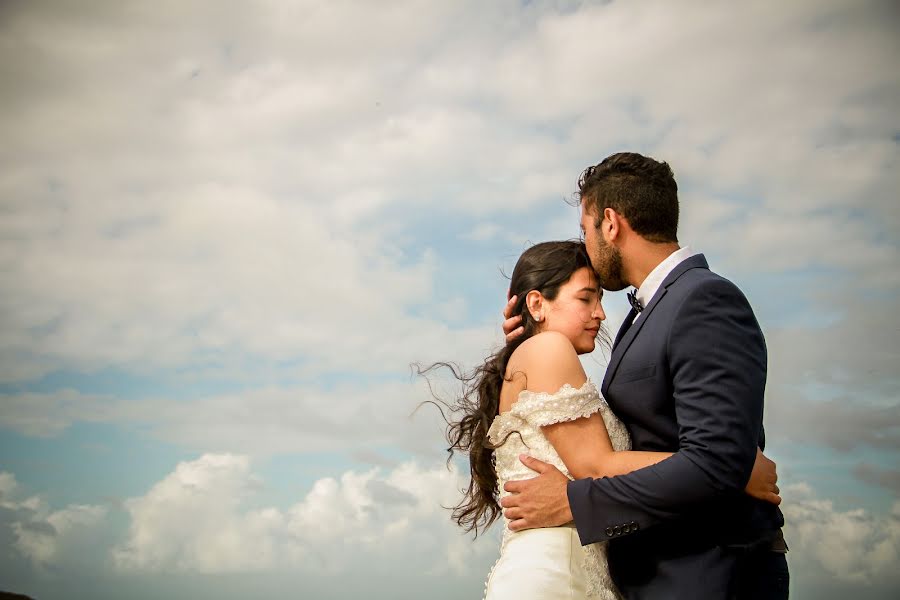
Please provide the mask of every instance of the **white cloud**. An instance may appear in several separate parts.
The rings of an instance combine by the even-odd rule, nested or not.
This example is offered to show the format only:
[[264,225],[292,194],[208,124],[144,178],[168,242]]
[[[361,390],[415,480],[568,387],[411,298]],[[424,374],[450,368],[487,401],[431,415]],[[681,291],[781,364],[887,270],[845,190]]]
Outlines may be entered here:
[[38,569],[48,568],[60,561],[62,556],[71,554],[84,544],[89,544],[96,539],[95,529],[109,513],[105,506],[95,505],[72,504],[58,510],[52,510],[40,495],[22,497],[24,491],[11,472],[0,472],[0,506],[3,510],[3,520],[0,527],[8,527],[12,534],[12,548]]
[[[228,584],[234,576],[255,589],[331,590],[338,598],[359,596],[413,598],[423,589],[435,589],[435,597],[450,598],[465,590],[479,590],[500,547],[497,528],[474,541],[451,522],[447,506],[459,500],[460,475],[440,464],[428,468],[409,461],[390,470],[347,471],[316,481],[305,495],[287,508],[260,505],[261,482],[247,457],[234,454],[208,454],[180,463],[143,495],[123,502],[128,529],[120,530],[120,516],[101,507],[74,505],[55,511],[37,496],[19,499],[23,491],[11,473],[1,472],[0,549],[8,559],[0,568],[8,585],[42,596],[111,597],[125,589],[157,598],[164,588],[168,594],[181,595],[188,589],[218,597],[240,597]],[[59,586],[76,588],[69,594]],[[334,590],[335,582],[347,583]]]
[[[356,40],[376,40],[389,56],[405,54],[407,47],[388,31],[415,18],[416,30],[445,16],[427,4],[415,3],[401,11],[364,10],[345,3],[338,7],[301,9],[308,35],[299,35],[294,20],[287,30],[277,5],[254,8],[253,19],[222,19],[221,28],[207,27],[207,12],[180,7],[179,31],[202,22],[210,43],[236,47],[233,65],[208,50],[196,61],[178,54],[194,45],[176,32],[173,45],[160,44],[159,28],[173,12],[139,13],[124,53],[117,46],[118,26],[104,44],[85,44],[78,29],[105,26],[45,13],[13,12],[18,44],[36,44],[80,76],[55,81],[61,89],[24,106],[20,119],[5,121],[11,136],[23,141],[0,188],[10,219],[5,219],[4,270],[9,286],[3,305],[3,362],[6,379],[25,379],[61,367],[89,370],[112,364],[140,370],[225,363],[245,357],[266,361],[301,361],[313,372],[338,369],[380,370],[387,356],[377,347],[384,336],[413,348],[421,336],[440,336],[446,329],[438,322],[409,319],[409,307],[432,303],[433,268],[427,256],[409,255],[377,230],[351,227],[373,209],[417,187],[407,176],[423,145],[450,144],[463,121],[476,128],[478,118],[451,111],[406,112],[405,108],[359,123],[359,97],[379,98],[378,74],[334,54],[338,38],[324,32],[348,32],[347,17],[361,26]],[[298,60],[309,50],[329,52],[350,71],[314,68],[319,61]],[[138,72],[122,73],[119,67],[141,59],[149,48],[158,56]],[[75,131],[68,138],[48,116],[65,114]],[[42,37],[44,19],[59,30],[53,42]],[[288,49],[267,48],[273,40],[292,41]],[[329,110],[336,114],[331,127],[322,119]],[[46,76],[61,65],[48,61]],[[113,11],[106,18],[135,17]]]
[[[445,506],[457,501],[461,475],[440,465],[430,468],[408,462],[390,470],[349,471],[316,481],[304,497],[285,509],[258,505],[261,482],[247,457],[231,454],[208,454],[182,463],[145,493],[124,503],[130,524],[127,533],[110,547],[101,535],[109,515],[102,507],[73,505],[54,512],[35,496],[10,504],[10,496],[22,492],[11,473],[0,473],[5,510],[15,507],[14,550],[49,571],[84,564],[85,543],[95,552],[110,552],[120,578],[170,573],[212,575],[259,573],[374,578],[388,575],[399,581],[426,574],[432,585],[470,585],[482,579],[497,552],[496,529],[475,543],[452,524]],[[879,592],[900,585],[894,566],[900,553],[900,504],[883,513],[851,508],[839,509],[829,500],[821,498],[804,482],[784,487],[785,534],[789,545],[794,592],[802,597],[818,589],[844,590],[853,585],[861,598],[876,597]],[[106,568],[103,560],[88,564],[90,569]]]
[[376,346],[389,329],[408,338],[407,347],[417,345],[413,328],[424,327],[426,336],[441,329],[440,324],[411,320],[405,313],[410,307],[430,301],[433,272],[426,259],[402,268],[369,241],[333,231],[313,211],[281,206],[255,192],[214,186],[192,191],[179,207],[160,210],[154,218],[166,223],[142,226],[125,239],[102,234],[103,228],[116,227],[116,218],[97,223],[93,232],[69,231],[34,248],[10,273],[18,283],[4,301],[9,328],[5,330],[5,349],[25,357],[37,352],[52,364],[88,369],[104,365],[120,365],[137,370],[216,362],[220,354],[257,357],[267,360],[303,359],[320,369],[378,369],[383,363],[352,349]]
[[364,564],[367,573],[390,572],[401,564],[417,573],[447,574],[449,570],[459,573],[482,563],[496,548],[490,542],[470,546],[471,553],[463,559],[458,552],[459,533],[450,522],[448,512],[440,506],[453,502],[458,492],[458,476],[442,467],[427,469],[408,462],[385,474],[376,468],[366,472],[348,471],[336,478],[319,479],[304,498],[284,511],[276,508],[247,509],[256,481],[245,456],[206,454],[196,460],[182,463],[145,495],[125,502],[131,521],[128,539],[113,551],[119,569],[138,572],[177,571],[216,573],[293,569],[346,576]]
[[46,565],[53,563],[58,557],[61,547],[68,544],[70,549],[80,543],[71,541],[77,534],[88,532],[107,515],[107,507],[92,505],[71,505],[64,509],[52,512],[42,519],[37,518],[27,522],[17,522],[13,524],[13,530],[18,539],[16,545],[18,550],[37,564]]
[[[14,49],[32,49],[35,62],[29,73],[9,64],[16,83],[3,92],[16,107],[0,123],[16,150],[7,152],[0,190],[4,211],[0,260],[6,284],[0,307],[0,378],[23,381],[60,368],[89,371],[111,366],[139,372],[177,368],[250,371],[254,364],[300,363],[311,377],[326,371],[377,372],[396,370],[398,347],[421,351],[452,338],[440,314],[411,318],[418,308],[462,300],[434,297],[436,273],[427,232],[409,231],[409,214],[478,215],[487,220],[474,237],[482,238],[510,212],[525,213],[571,192],[579,170],[609,150],[637,146],[671,161],[687,193],[700,197],[705,215],[691,218],[706,248],[725,254],[737,268],[835,267],[869,282],[868,273],[889,273],[898,251],[883,235],[896,232],[892,191],[899,156],[887,133],[900,83],[892,67],[898,44],[877,5],[855,10],[845,2],[795,3],[774,13],[763,5],[675,7],[663,2],[546,5],[455,3],[451,6],[411,0],[380,7],[341,1],[325,7],[263,3],[247,13],[173,4],[150,11],[137,4],[77,14],[61,10],[10,8],[5,26]],[[734,211],[723,195],[748,191],[760,204]],[[505,233],[514,253],[542,224],[528,232]],[[868,221],[844,214],[862,208]],[[882,236],[868,236],[873,218]]]
[[[149,436],[193,451],[214,452],[229,450],[259,456],[330,452],[348,455],[389,447],[426,458],[434,458],[442,446],[443,423],[437,410],[420,404],[432,398],[423,379],[410,377],[408,382],[360,383],[348,382],[328,387],[307,385],[259,388],[195,398],[190,401],[162,397],[126,400],[110,396],[84,394],[71,390],[49,393],[31,393],[0,396],[0,426],[27,435],[45,437],[58,435],[74,423],[81,422],[131,426],[136,425]],[[450,401],[456,386],[442,378],[438,389],[443,398]]]
[[782,506],[786,519],[785,534],[790,550],[789,557],[793,574],[803,583],[826,577],[840,583],[853,583],[863,588],[900,586],[900,578],[895,570],[900,553],[900,504],[895,502],[889,514],[874,514],[862,509],[837,510],[831,501],[817,497],[811,488],[803,483],[797,483],[785,488],[782,495],[785,501]]
[[13,474],[5,471],[0,473],[0,500],[7,498],[17,487],[18,485]]
[[769,353],[769,381],[767,389],[766,422],[775,439],[801,441],[827,445],[845,452],[866,446],[896,452],[900,447],[900,420],[898,416],[897,397],[900,385],[896,367],[900,358],[894,338],[895,302],[887,299],[864,303],[855,292],[839,288],[822,291],[823,302],[837,313],[829,320],[819,314],[808,326],[781,326],[767,330]]
[[282,523],[277,512],[265,509],[237,516],[236,509],[254,485],[249,472],[249,461],[243,457],[228,455],[205,455],[196,461],[180,463],[172,474],[153,486],[145,496],[127,501],[125,507],[131,517],[130,533],[127,543],[115,552],[116,564],[126,568],[180,570],[196,570],[207,572],[253,569],[269,564],[274,558],[269,538]]

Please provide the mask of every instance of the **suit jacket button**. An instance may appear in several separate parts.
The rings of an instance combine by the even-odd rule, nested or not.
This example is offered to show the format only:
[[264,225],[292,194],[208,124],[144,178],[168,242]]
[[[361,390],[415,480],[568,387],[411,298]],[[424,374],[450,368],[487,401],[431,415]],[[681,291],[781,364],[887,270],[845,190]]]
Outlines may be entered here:
[[639,525],[636,522],[632,521],[630,525],[631,525],[631,529],[632,531],[636,531],[639,529]]
[[631,533],[632,530],[630,525],[629,524],[625,524],[622,528],[622,529],[623,534],[626,534]]
[[614,533],[614,531],[612,527],[607,527],[605,531],[608,537],[613,537]]
[[622,531],[621,530],[621,526],[618,525],[613,528],[614,530],[614,534],[617,536],[621,535]]

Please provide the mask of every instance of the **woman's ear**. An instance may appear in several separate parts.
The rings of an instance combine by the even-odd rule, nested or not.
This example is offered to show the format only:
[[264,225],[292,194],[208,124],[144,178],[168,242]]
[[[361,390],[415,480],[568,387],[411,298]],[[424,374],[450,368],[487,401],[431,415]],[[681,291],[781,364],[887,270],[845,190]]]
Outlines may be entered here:
[[543,309],[543,296],[539,291],[533,290],[526,295],[526,307],[533,319],[537,322],[542,322],[544,318]]

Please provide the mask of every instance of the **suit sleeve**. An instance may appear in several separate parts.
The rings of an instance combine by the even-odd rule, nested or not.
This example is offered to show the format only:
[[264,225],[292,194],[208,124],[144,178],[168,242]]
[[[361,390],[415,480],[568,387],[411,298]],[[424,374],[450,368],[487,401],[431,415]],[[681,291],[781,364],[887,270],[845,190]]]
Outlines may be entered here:
[[747,300],[736,286],[724,279],[710,279],[694,288],[681,303],[669,332],[667,352],[679,438],[679,451],[660,463],[617,477],[573,481],[568,486],[568,497],[582,544],[602,541],[684,516],[702,504],[721,496],[740,493],[749,479],[762,426],[766,365],[766,352],[764,339]]

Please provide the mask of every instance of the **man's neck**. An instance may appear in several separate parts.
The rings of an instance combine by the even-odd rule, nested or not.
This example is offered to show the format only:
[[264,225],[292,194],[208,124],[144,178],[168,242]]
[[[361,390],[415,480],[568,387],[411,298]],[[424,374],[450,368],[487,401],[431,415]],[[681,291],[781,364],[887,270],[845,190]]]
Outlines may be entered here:
[[681,247],[676,243],[655,243],[639,238],[627,250],[623,249],[623,272],[625,281],[635,288],[639,288],[650,273],[661,263]]

